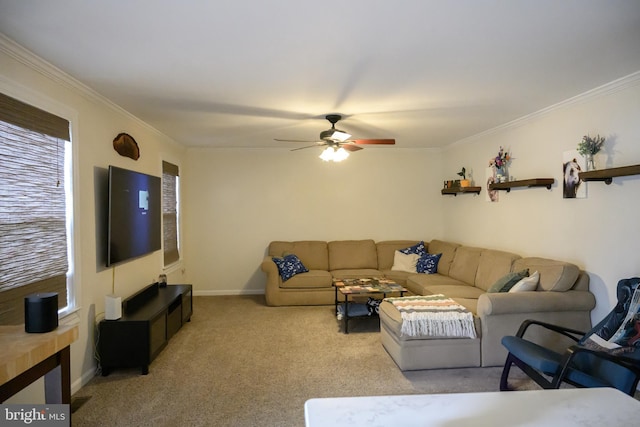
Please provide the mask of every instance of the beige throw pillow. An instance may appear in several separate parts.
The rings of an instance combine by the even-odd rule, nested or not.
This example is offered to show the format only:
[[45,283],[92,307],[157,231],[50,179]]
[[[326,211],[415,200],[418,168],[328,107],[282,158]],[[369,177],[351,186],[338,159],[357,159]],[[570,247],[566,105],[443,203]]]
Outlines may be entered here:
[[420,257],[418,254],[405,254],[397,250],[396,249],[394,256],[394,263],[391,270],[398,271],[402,271],[414,273],[417,273],[416,265]]
[[540,276],[538,271],[536,271],[528,277],[523,278],[512,287],[508,292],[516,292],[535,291],[538,285]]

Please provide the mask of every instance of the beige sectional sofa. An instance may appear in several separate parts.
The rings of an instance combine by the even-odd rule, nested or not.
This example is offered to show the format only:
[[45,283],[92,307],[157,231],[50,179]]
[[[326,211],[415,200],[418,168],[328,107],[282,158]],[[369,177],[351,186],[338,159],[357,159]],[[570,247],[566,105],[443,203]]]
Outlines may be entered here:
[[[506,352],[499,342],[504,335],[514,334],[523,320],[531,318],[560,324],[582,330],[591,329],[590,312],[595,306],[595,298],[589,290],[589,277],[576,266],[566,262],[536,257],[522,257],[517,254],[489,249],[465,246],[440,240],[424,241],[430,254],[442,254],[435,274],[423,274],[392,270],[395,251],[414,245],[420,241],[402,240],[374,242],[369,240],[272,242],[261,266],[267,277],[265,293],[268,306],[334,304],[333,278],[388,277],[405,286],[414,295],[442,294],[453,299],[474,314],[478,339],[436,339],[428,337],[407,337],[400,334],[401,316],[389,302],[380,304],[381,342],[402,370],[471,366],[498,366],[504,363]],[[491,293],[487,292],[496,281],[508,273],[523,270],[539,271],[540,279],[536,291],[509,293]],[[309,271],[298,274],[283,283],[272,258],[294,253]],[[535,339],[553,347],[567,344],[541,332]]]

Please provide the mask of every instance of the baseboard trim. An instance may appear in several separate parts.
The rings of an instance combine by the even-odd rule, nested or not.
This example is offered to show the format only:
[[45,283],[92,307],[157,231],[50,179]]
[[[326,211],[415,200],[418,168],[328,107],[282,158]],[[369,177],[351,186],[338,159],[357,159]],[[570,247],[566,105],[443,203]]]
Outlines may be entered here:
[[71,391],[72,395],[77,392],[92,379],[96,376],[97,372],[97,365],[92,365],[89,370],[85,371],[77,380],[72,382],[71,387]]

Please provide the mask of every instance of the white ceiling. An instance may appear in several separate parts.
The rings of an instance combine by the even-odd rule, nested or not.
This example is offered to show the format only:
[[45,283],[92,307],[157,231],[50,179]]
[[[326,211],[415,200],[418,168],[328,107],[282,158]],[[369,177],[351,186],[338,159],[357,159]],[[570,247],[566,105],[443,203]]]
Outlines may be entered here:
[[164,0],[0,0],[0,32],[179,142],[189,146],[244,147],[296,147],[302,144],[275,142],[273,138],[314,139],[330,124],[323,119],[326,113],[342,113],[346,118],[338,126],[358,138],[396,138],[398,147],[441,147],[539,110],[640,70],[640,0],[325,0],[321,1],[291,0],[199,0],[186,1]]

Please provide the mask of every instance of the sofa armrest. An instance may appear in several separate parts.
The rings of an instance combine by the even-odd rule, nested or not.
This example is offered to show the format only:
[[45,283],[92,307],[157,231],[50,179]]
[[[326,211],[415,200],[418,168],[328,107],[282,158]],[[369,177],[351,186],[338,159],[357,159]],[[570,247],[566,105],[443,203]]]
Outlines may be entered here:
[[273,256],[265,256],[261,264],[261,270],[267,274],[267,275],[272,274],[274,273],[279,275],[279,272],[277,266],[273,260]]
[[494,315],[520,313],[559,312],[566,311],[591,311],[595,306],[595,297],[591,292],[570,290],[563,292],[541,291],[506,293],[486,293],[481,295],[478,300],[477,313],[479,317]]
[[275,300],[277,293],[282,284],[282,280],[277,266],[273,261],[272,256],[265,256],[261,264],[261,268],[264,273],[266,273],[267,278],[265,286],[265,297],[267,305],[271,306],[274,305],[278,305]]
[[[502,337],[516,334],[522,322],[528,319],[570,327],[577,330],[589,330],[591,326],[590,316],[589,312],[595,307],[595,297],[590,291],[582,291],[571,290],[563,292],[545,291],[519,292],[513,293],[486,293],[479,296],[477,306],[477,314],[481,319],[482,333],[481,349],[482,359],[482,366],[498,366],[503,365],[507,354],[506,348],[501,345]],[[528,339],[541,345],[558,351],[565,349],[574,342],[557,334],[548,332],[542,328],[535,328],[528,333]]]

